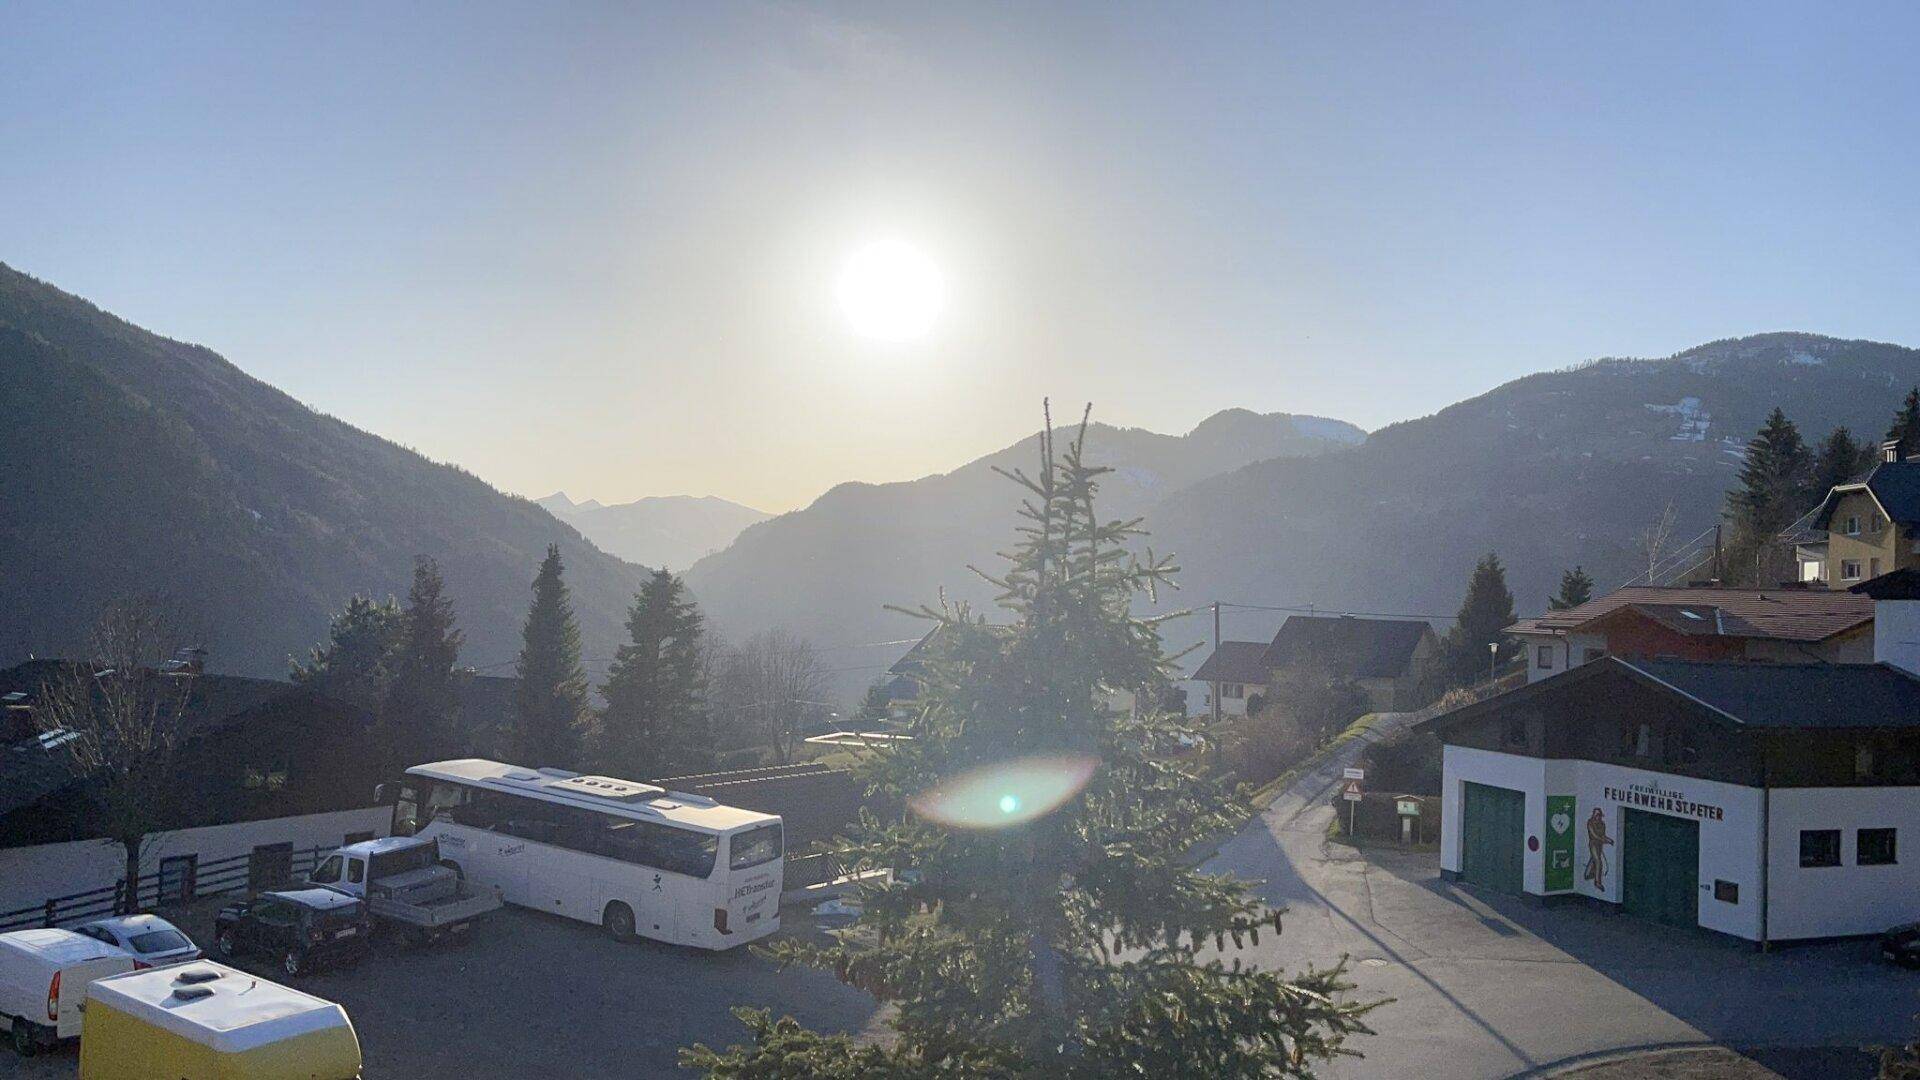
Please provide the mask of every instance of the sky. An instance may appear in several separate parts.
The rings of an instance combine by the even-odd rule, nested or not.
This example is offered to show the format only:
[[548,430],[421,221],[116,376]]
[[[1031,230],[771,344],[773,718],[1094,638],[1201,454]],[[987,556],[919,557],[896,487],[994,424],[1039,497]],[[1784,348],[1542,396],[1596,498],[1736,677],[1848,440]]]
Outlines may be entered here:
[[[800,507],[839,481],[895,481],[953,468],[1035,428],[1042,400],[1093,404],[1097,419],[1176,433],[1229,406],[1336,416],[1370,428],[1429,413],[1517,376],[1598,356],[1661,356],[1713,339],[1788,328],[1919,345],[1920,67],[1910,62],[1920,9],[1884,6],[1466,4],[1031,5],[545,4],[111,5],[17,1],[0,7],[0,259],[162,334],[204,344],[304,402],[524,495],[623,501],[649,495],[715,494],[774,512]],[[876,242],[908,247],[937,270],[941,301],[923,335],[903,341],[862,336],[835,291],[848,259]]]

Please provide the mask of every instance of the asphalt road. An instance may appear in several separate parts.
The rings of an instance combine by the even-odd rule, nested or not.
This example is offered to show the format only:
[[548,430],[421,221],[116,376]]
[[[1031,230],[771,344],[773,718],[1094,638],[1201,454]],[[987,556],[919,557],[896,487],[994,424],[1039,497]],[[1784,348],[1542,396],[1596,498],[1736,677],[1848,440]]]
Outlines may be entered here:
[[[879,1025],[875,1001],[822,973],[800,970],[781,972],[743,948],[719,954],[641,942],[623,944],[608,940],[598,927],[510,907],[481,922],[468,943],[377,951],[356,968],[285,980],[267,958],[248,958],[237,965],[345,1005],[361,1041],[366,1080],[395,1080],[692,1076],[677,1067],[678,1050],[699,1041],[719,1047],[743,1040],[745,1030],[729,1012],[742,1004],[794,1015],[814,1028],[859,1032]],[[70,1080],[77,1074],[77,1051],[70,1047],[23,1062],[0,1048],[0,1076]],[[209,913],[183,927],[203,946],[212,941]],[[789,915],[789,928],[805,927],[805,919]]]
[[[1494,1078],[1528,1074],[1566,1060],[1620,1048],[1669,1043],[1721,1043],[1739,1047],[1856,1046],[1910,1038],[1920,1009],[1920,974],[1884,965],[1867,942],[1781,948],[1767,954],[1704,931],[1678,930],[1583,906],[1543,907],[1442,882],[1434,853],[1358,852],[1324,839],[1333,810],[1326,802],[1341,772],[1365,747],[1357,742],[1300,782],[1219,851],[1207,868],[1263,881],[1262,897],[1287,909],[1282,934],[1240,954],[1272,966],[1327,965],[1349,955],[1358,997],[1395,999],[1368,1018],[1378,1035],[1355,1042],[1365,1058],[1336,1063],[1325,1075],[1345,1080],[1375,1077]],[[1390,722],[1368,734],[1377,740],[1395,728]]]

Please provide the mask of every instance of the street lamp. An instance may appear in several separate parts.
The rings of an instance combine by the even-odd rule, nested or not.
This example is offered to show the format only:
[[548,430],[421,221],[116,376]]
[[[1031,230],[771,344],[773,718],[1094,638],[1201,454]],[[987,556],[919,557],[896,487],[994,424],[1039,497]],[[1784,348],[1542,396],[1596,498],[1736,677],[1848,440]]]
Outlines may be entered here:
[[1489,665],[1489,682],[1491,683],[1496,677],[1497,658],[1499,645],[1497,639],[1489,642],[1489,652],[1490,656]]

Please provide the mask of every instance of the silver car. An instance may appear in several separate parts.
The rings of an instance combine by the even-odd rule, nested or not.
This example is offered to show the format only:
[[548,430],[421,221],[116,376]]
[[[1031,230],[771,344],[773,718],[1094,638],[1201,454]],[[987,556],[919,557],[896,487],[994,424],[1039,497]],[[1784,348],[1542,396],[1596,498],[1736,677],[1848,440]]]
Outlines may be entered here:
[[71,928],[75,932],[117,947],[133,956],[136,968],[163,967],[199,959],[204,954],[183,932],[166,920],[152,914],[137,914],[96,920]]

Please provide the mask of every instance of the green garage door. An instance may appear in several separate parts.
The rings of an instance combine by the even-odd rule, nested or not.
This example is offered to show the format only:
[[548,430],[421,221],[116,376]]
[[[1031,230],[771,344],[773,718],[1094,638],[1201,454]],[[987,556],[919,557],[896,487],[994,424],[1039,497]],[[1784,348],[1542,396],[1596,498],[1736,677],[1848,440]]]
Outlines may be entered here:
[[1466,782],[1464,789],[1462,825],[1461,874],[1463,880],[1490,889],[1517,894],[1523,889],[1524,822],[1525,794],[1520,791]]
[[1626,808],[1624,815],[1621,863],[1622,905],[1629,913],[1670,925],[1690,928],[1698,924],[1698,871],[1699,849],[1698,825],[1697,821]]

